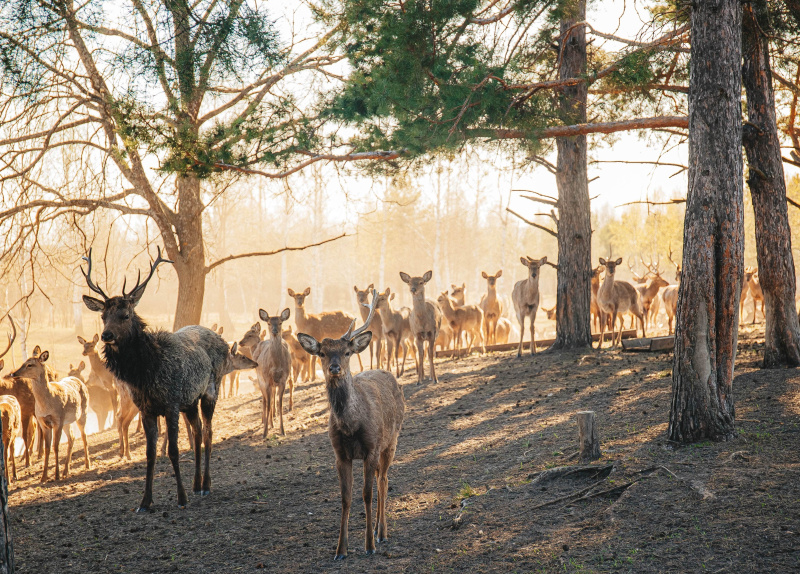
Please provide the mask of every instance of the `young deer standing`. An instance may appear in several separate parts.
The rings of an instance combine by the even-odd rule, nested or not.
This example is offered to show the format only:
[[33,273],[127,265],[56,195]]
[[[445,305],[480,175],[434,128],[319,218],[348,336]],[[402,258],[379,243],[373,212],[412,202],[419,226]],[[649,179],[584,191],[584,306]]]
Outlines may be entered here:
[[[277,391],[277,405],[280,421],[280,433],[285,436],[283,416],[283,398],[287,382],[290,378],[291,370],[291,357],[287,343],[282,339],[282,324],[290,318],[290,311],[287,307],[279,316],[270,317],[266,311],[260,308],[259,313],[260,318],[267,323],[269,338],[268,344],[259,346],[261,352],[252,356],[258,364],[257,370],[259,383],[265,402],[263,411],[265,424],[263,436],[266,438],[269,428],[274,428],[273,417],[276,389]],[[293,387],[290,391],[290,401],[293,402]]]
[[483,311],[475,305],[456,306],[455,300],[450,297],[445,290],[437,299],[445,319],[454,332],[455,340],[455,350],[460,352],[462,341],[462,333],[466,335],[467,341],[466,355],[469,355],[472,347],[476,340],[480,341],[481,350],[485,355],[485,346],[483,337],[484,329],[484,322]]
[[[139,281],[131,291],[120,296],[108,297],[91,279],[91,249],[87,258],[89,266],[84,275],[90,289],[101,296],[102,300],[84,295],[83,300],[89,309],[102,313],[105,364],[117,379],[128,385],[133,401],[141,412],[147,443],[147,471],[145,492],[138,511],[147,512],[151,507],[158,433],[158,416],[166,416],[169,453],[177,484],[178,505],[182,508],[187,505],[187,497],[181,480],[178,441],[180,414],[185,412],[192,427],[195,467],[193,491],[203,496],[210,494],[210,462],[212,439],[212,418],[230,350],[221,336],[202,326],[187,326],[173,333],[147,330],[145,322],[134,312],[159,264],[170,261],[162,258],[160,248],[144,282]],[[205,447],[205,471],[201,482],[201,438]]]
[[[612,347],[616,346],[621,340],[623,326],[621,325],[618,331],[618,337],[615,337],[617,315],[622,315],[629,310],[639,319],[642,329],[643,336],[646,337],[646,330],[640,293],[627,281],[615,281],[616,266],[620,265],[623,261],[621,257],[614,261],[609,261],[599,258],[600,265],[605,266],[605,278],[598,291],[598,302],[600,309],[611,317]],[[605,325],[601,320],[600,331],[600,339],[598,348],[602,347]]]
[[[376,356],[376,365],[378,369],[382,368],[383,333],[382,320],[380,313],[374,316],[372,321],[373,337],[370,343],[370,369],[373,369],[373,356]],[[363,321],[368,313],[368,296],[374,289],[374,284],[370,284],[365,290],[359,290],[357,286],[354,286],[357,302]]]
[[59,469],[59,449],[62,431],[66,428],[68,442],[63,477],[68,478],[74,441],[71,425],[77,423],[83,442],[86,470],[91,469],[85,428],[89,397],[87,387],[76,377],[67,377],[58,382],[48,382],[44,363],[49,359],[49,351],[43,351],[38,356],[27,359],[11,376],[16,377],[31,379],[31,388],[36,401],[35,409],[36,417],[43,430],[45,452],[44,467],[41,482],[47,482],[51,440],[54,442],[55,466],[55,480],[60,480]]
[[98,386],[104,387],[109,393],[113,411],[113,415],[115,418],[118,408],[118,402],[117,391],[114,377],[98,354],[96,346],[99,341],[99,336],[96,332],[91,342],[78,335],[77,340],[83,347],[82,355],[87,357],[91,370],[87,380],[87,387]]
[[425,299],[425,285],[432,277],[432,271],[428,270],[422,277],[411,277],[407,273],[399,272],[402,281],[408,284],[412,295],[413,307],[410,317],[410,325],[412,336],[416,338],[417,348],[417,369],[418,379],[417,384],[421,384],[425,377],[424,372],[425,343],[428,342],[428,354],[430,365],[432,381],[438,384],[438,379],[436,375],[434,362],[435,350],[435,342],[442,323],[442,311],[436,303]]
[[501,317],[503,309],[503,305],[497,295],[497,281],[502,275],[502,270],[500,270],[494,275],[489,275],[483,270],[482,277],[487,280],[487,293],[481,297],[480,305],[484,313],[484,328],[486,344],[497,344],[497,324]]
[[2,422],[2,438],[4,458],[4,473],[7,482],[9,478],[8,469],[10,464],[12,471],[13,480],[17,481],[17,474],[15,458],[15,439],[20,436],[21,426],[21,410],[18,400],[12,395],[0,395],[0,418]]
[[[377,293],[373,291],[373,299],[367,319],[362,327],[353,332],[354,322],[340,339],[327,338],[321,342],[304,333],[298,333],[298,339],[308,353],[320,357],[325,379],[330,410],[328,432],[335,455],[342,500],[340,527],[335,560],[345,559],[348,552],[348,523],[353,491],[353,459],[364,460],[364,478],[363,497],[366,518],[365,549],[367,554],[375,553],[375,541],[382,542],[387,540],[386,506],[388,491],[388,470],[394,458],[399,433],[403,422],[405,406],[403,393],[394,376],[387,371],[371,370],[352,376],[350,369],[350,358],[368,347],[372,333],[367,331],[377,303]],[[376,527],[373,531],[372,501],[373,495],[373,481],[377,475],[378,486]]]
[[[410,319],[410,314],[407,308],[396,311],[392,308],[391,301],[395,298],[395,294],[387,287],[384,293],[378,293],[376,305],[377,313],[373,320],[379,316],[381,321],[382,335],[386,342],[387,352],[387,370],[391,370],[391,361],[393,356],[395,361],[395,372],[398,377],[403,376],[407,352],[405,341],[411,334]],[[399,356],[401,345],[403,349],[403,358],[402,367],[399,361]]]
[[496,329],[496,344],[505,344],[509,342],[510,337],[512,329],[511,323],[508,319],[504,317],[500,317],[497,322]]
[[[636,288],[640,295],[645,322],[649,327],[651,319],[651,312],[654,307],[657,311],[657,297],[660,289],[669,286],[669,282],[662,278],[660,274],[655,271],[654,275],[643,284],[637,286]],[[656,319],[653,315],[652,320]]]
[[[30,467],[30,461],[34,440],[34,432],[38,427],[35,416],[35,399],[31,387],[31,380],[10,375],[7,375],[0,378],[0,395],[13,395],[17,400],[21,410],[21,436],[25,445],[25,468]],[[0,371],[4,366],[4,361],[0,358]]]
[[668,324],[669,334],[673,334],[673,322],[677,312],[677,308],[679,289],[681,278],[681,266],[673,261],[672,256],[672,251],[670,246],[668,258],[676,268],[675,280],[679,284],[666,286],[662,292],[662,298],[668,319]]
[[68,376],[77,378],[86,384],[89,395],[89,407],[96,415],[98,423],[98,431],[102,432],[107,429],[106,424],[109,412],[113,414],[113,407],[110,394],[104,386],[94,385],[89,385],[81,373],[85,368],[85,362],[81,361],[76,368],[71,363],[69,366]]
[[540,299],[539,288],[540,267],[547,262],[547,257],[536,260],[527,256],[520,258],[521,263],[528,268],[528,277],[524,280],[516,282],[512,292],[512,300],[520,327],[520,338],[517,357],[521,357],[525,330],[525,319],[530,318],[531,355],[535,354],[536,350],[534,325]]
[[292,372],[290,388],[290,405],[289,410],[293,411],[293,387],[300,382],[310,381],[310,375],[311,357],[302,347],[293,333],[292,327],[290,326],[282,332],[282,337],[288,346],[292,360]]
[[[290,287],[287,294],[295,300],[295,321],[298,331],[303,331],[320,340],[327,337],[334,338],[351,324],[354,318],[341,311],[324,312],[317,314],[307,314],[304,307],[305,299],[311,294],[310,286],[301,293],[295,293]],[[315,381],[316,373],[316,356],[311,356],[311,381]],[[363,363],[358,355],[359,366],[363,371]]]
[[758,274],[758,269],[753,267],[746,267],[744,274],[744,278],[743,285],[747,285],[747,292],[743,286],[740,298],[740,321],[743,316],[742,312],[744,303],[745,296],[749,291],[753,304],[753,311],[752,324],[756,324],[756,305],[760,300],[762,316],[766,317],[764,309],[765,304],[764,297]]

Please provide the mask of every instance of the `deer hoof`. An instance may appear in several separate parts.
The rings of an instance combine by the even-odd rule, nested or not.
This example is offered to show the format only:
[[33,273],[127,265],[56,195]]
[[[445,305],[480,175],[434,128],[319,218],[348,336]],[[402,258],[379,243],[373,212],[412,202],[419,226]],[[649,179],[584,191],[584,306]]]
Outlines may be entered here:
[[347,556],[346,554],[338,554],[334,557],[334,561],[346,560]]
[[366,550],[365,554],[369,556],[375,554],[375,549],[369,549],[371,550]]
[[201,490],[200,492],[200,496],[203,497],[210,495],[210,491],[208,490]]
[[185,510],[186,508],[186,504],[178,504],[178,508],[181,510]]
[[149,508],[140,506],[140,507],[137,508],[136,513],[140,514],[144,514],[149,512]]

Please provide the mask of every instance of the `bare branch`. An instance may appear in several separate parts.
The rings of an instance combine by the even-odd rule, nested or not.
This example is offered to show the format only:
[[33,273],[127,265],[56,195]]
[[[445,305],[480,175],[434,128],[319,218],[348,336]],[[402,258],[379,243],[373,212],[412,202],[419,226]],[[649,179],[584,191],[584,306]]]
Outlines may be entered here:
[[688,128],[688,118],[683,116],[660,116],[649,118],[641,118],[611,122],[577,124],[568,126],[559,126],[546,128],[538,132],[531,133],[521,130],[499,129],[479,129],[467,130],[467,135],[473,137],[486,137],[492,139],[522,139],[531,138],[544,139],[601,133],[606,134],[633,130],[663,128],[667,127]]
[[386,161],[399,158],[406,153],[406,150],[394,151],[358,152],[340,155],[332,154],[314,154],[310,152],[297,152],[303,155],[309,155],[309,159],[283,172],[273,172],[273,173],[230,165],[222,163],[215,164],[215,167],[226,170],[230,170],[248,174],[259,175],[273,179],[281,179],[293,174],[316,162],[323,161],[344,162],[370,160],[382,160]]
[[514,215],[526,223],[532,226],[542,230],[546,232],[554,237],[558,237],[558,233],[555,231],[537,223],[531,221],[525,218],[511,209],[506,207],[506,211]]

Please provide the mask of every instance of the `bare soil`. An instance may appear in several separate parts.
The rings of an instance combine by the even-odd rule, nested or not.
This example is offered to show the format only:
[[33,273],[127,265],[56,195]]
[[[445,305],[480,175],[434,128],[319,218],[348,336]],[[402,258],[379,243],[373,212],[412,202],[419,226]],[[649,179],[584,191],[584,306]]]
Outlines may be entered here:
[[[800,563],[800,377],[796,370],[759,370],[764,335],[749,328],[741,334],[735,385],[738,437],[730,442],[677,447],[666,442],[671,379],[671,354],[624,354],[618,351],[545,354],[517,359],[509,353],[440,362],[440,384],[415,385],[411,373],[402,378],[408,409],[390,479],[388,513],[390,541],[380,545],[376,556],[363,555],[364,506],[356,495],[351,515],[349,559],[334,564],[340,500],[333,453],[326,434],[327,408],[321,382],[300,385],[295,394],[295,409],[287,418],[287,437],[261,439],[259,400],[255,393],[219,401],[215,418],[211,497],[191,497],[187,510],[177,509],[175,484],[169,460],[158,459],[153,513],[135,514],[144,484],[144,447],[141,433],[132,440],[133,463],[118,460],[116,431],[90,436],[93,470],[84,471],[82,452],[75,453],[71,478],[40,485],[41,462],[30,467],[11,488],[10,511],[18,572],[362,572],[796,572]],[[592,472],[565,473],[555,468],[578,467],[576,411],[596,410],[603,454]],[[189,488],[194,465],[182,434],[184,482]],[[355,492],[359,494],[363,478],[357,463]]]

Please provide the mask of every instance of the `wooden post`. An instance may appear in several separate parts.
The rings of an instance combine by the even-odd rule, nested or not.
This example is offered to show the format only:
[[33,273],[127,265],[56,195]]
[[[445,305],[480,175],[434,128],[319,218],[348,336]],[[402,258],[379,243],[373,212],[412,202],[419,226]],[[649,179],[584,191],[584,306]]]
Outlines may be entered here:
[[596,419],[594,411],[582,411],[577,413],[577,418],[579,433],[579,458],[581,462],[589,462],[600,458],[600,452],[599,439],[595,425]]

